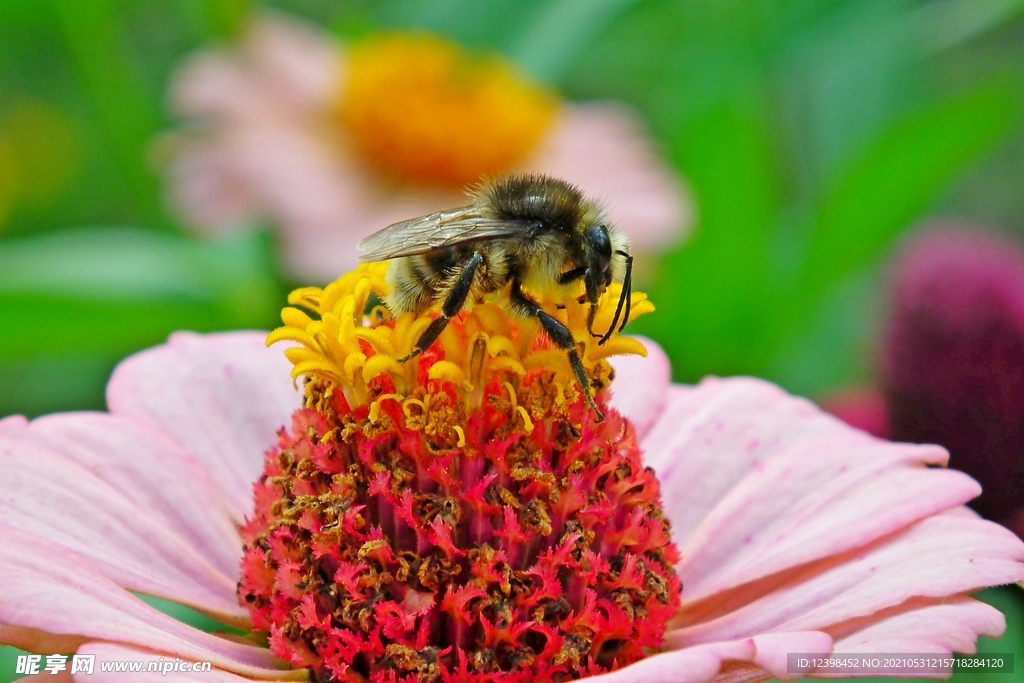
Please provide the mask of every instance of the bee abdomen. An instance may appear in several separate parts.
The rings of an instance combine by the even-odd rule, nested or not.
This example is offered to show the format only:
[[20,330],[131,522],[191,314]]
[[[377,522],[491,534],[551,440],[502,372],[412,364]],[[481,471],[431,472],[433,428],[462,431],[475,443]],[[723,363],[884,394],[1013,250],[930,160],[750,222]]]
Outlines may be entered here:
[[431,270],[426,258],[422,256],[412,256],[393,260],[387,273],[387,281],[390,286],[390,292],[385,298],[385,303],[390,311],[396,315],[408,312],[421,313],[430,308],[434,301],[439,283],[437,275]]

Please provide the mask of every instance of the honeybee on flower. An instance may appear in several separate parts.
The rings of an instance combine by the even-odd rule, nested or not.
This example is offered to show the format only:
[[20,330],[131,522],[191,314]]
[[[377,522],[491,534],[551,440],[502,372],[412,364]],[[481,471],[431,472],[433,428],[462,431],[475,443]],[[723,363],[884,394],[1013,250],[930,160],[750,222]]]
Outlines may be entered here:
[[[359,260],[369,262],[395,259],[388,272],[390,291],[385,300],[393,313],[423,313],[440,305],[440,314],[421,334],[411,352],[399,362],[406,362],[428,349],[465,305],[505,289],[505,305],[514,315],[538,320],[547,336],[567,353],[572,370],[590,408],[603,419],[593,399],[591,386],[570,328],[546,311],[530,291],[563,296],[567,286],[577,292],[582,281],[584,292],[580,298],[588,303],[587,332],[605,344],[618,327],[620,332],[630,320],[632,261],[624,236],[607,219],[594,203],[586,199],[578,188],[558,179],[537,175],[513,175],[483,184],[469,191],[473,204],[396,223],[364,239],[357,247],[366,251]],[[614,280],[621,284],[613,319],[603,335],[593,332],[599,299]]]

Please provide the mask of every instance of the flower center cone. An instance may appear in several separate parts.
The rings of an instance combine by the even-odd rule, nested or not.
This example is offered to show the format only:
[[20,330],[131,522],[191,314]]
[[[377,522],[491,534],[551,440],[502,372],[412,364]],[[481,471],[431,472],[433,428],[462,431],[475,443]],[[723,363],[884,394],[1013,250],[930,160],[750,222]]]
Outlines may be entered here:
[[[678,560],[653,471],[644,468],[632,424],[606,405],[612,378],[606,355],[643,351],[637,341],[619,336],[600,347],[586,330],[586,306],[550,307],[577,335],[595,399],[607,418],[598,422],[575,381],[566,359],[531,322],[511,319],[496,303],[481,303],[456,318],[432,347],[415,360],[400,364],[432,317],[407,314],[394,318],[370,301],[385,296],[384,267],[373,263],[322,289],[297,290],[290,299],[310,312],[289,308],[270,340],[299,342],[285,351],[305,383],[306,403],[266,456],[264,472],[254,488],[255,510],[243,529],[245,548],[238,596],[250,608],[255,628],[268,632],[272,651],[297,666],[310,668],[316,681],[502,681],[569,680],[625,666],[660,647],[668,620],[678,611],[681,585],[672,568]],[[609,322],[619,292],[609,291],[596,323]],[[632,307],[639,314],[653,309],[638,293]]]

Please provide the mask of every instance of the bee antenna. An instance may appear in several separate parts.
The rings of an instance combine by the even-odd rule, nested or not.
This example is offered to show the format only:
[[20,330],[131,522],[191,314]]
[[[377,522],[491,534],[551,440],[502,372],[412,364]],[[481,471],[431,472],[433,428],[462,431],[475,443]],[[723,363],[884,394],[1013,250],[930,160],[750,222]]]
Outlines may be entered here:
[[[628,322],[630,313],[632,256],[627,253],[620,250],[615,253],[626,257],[626,272],[624,278],[622,287],[613,319],[607,331],[599,340],[598,345],[602,345],[607,342],[615,330],[618,325],[620,333]],[[625,305],[625,315],[622,319],[622,324],[619,326],[620,317],[622,314]]]
[[629,253],[619,251],[619,254],[623,255],[626,259],[626,271],[624,276],[623,291],[623,295],[625,299],[625,311],[619,331],[621,333],[629,322],[631,311],[632,277],[632,270],[633,258]]

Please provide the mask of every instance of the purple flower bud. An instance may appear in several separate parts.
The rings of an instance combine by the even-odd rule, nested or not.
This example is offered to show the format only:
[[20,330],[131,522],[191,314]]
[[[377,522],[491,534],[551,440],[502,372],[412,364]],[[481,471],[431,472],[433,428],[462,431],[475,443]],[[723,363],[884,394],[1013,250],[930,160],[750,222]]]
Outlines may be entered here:
[[[882,382],[888,399],[891,439],[942,444],[951,452],[951,465],[977,478],[985,491],[972,505],[983,516],[1010,525],[1024,516],[1024,251],[1007,238],[944,227],[913,238],[896,264],[882,364]],[[1024,537],[1024,528],[1015,529]]]

